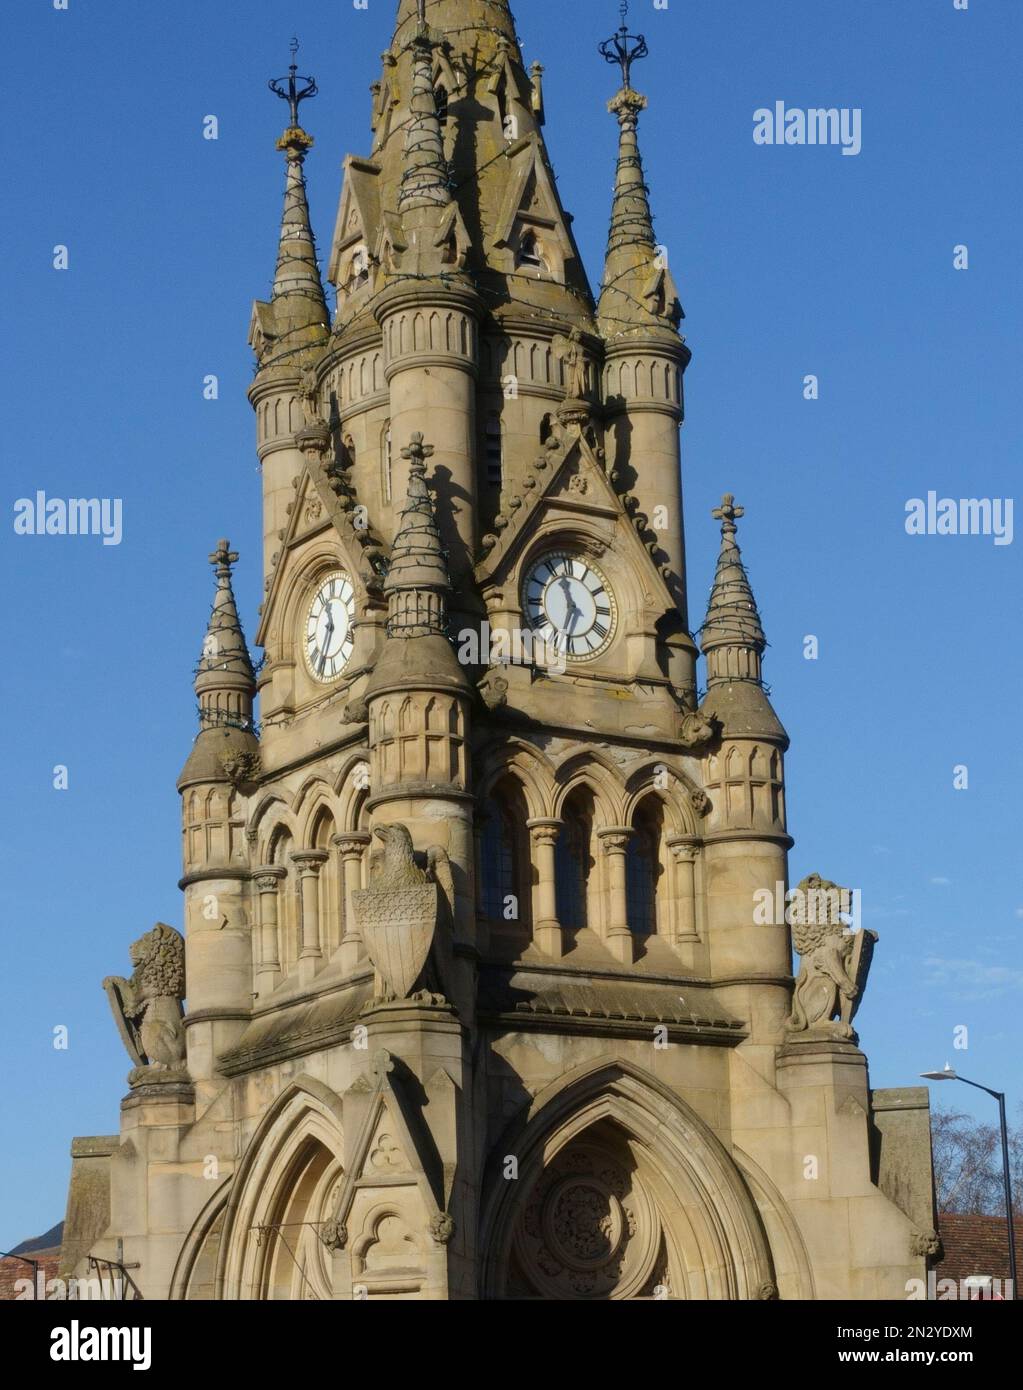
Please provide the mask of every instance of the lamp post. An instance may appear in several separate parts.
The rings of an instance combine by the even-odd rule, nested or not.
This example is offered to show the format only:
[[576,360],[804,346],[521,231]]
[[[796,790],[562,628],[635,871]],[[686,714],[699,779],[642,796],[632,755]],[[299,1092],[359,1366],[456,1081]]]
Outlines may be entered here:
[[1014,1222],[1005,1099],[1006,1095],[960,1075],[946,1063],[944,1070],[921,1073],[922,1079],[937,1081],[951,1080],[970,1085],[987,1093],[998,1101],[1003,1165],[1003,1183],[1008,1229],[1009,1266],[1013,1300],[1017,1299],[1016,1256]]

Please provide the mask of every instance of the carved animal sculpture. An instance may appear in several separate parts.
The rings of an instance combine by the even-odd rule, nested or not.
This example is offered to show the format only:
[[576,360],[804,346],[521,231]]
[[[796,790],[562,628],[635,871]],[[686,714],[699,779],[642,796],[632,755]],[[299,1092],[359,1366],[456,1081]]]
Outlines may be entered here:
[[103,983],[127,1050],[137,1066],[158,1071],[182,1069],[185,1057],[185,1037],[182,1019],[182,1002],[185,992],[185,943],[181,935],[172,927],[160,923],[132,945],[129,954],[135,969],[130,980],[109,976]]
[[413,843],[409,830],[401,824],[374,827],[374,833],[384,844],[384,855],[377,860],[377,871],[372,884],[374,888],[394,888],[424,884],[429,881],[428,874],[415,863]]
[[[850,1036],[852,1031],[848,1025],[831,1021],[839,1009],[840,998],[854,999],[859,989],[846,968],[855,942],[838,917],[832,904],[847,901],[849,892],[815,874],[803,880],[797,890],[810,909],[803,913],[805,920],[792,923],[793,943],[801,958],[800,969],[795,988],[789,1026],[794,1032],[823,1027],[839,1036]],[[825,905],[821,921],[820,903]]]

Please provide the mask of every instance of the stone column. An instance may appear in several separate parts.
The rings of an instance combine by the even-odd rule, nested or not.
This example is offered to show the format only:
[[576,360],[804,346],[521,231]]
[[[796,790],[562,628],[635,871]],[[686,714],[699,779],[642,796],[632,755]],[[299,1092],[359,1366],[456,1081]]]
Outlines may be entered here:
[[634,945],[635,939],[628,925],[627,895],[627,848],[633,833],[630,827],[610,827],[598,831],[597,835],[608,862],[608,908],[605,929],[605,941],[613,956],[622,963],[633,964],[635,957]]
[[343,918],[343,935],[340,948],[340,961],[343,971],[347,974],[353,973],[358,967],[365,955],[361,936],[356,922],[351,893],[362,887],[362,864],[366,848],[371,843],[371,835],[367,832],[348,832],[333,836],[332,843],[338,852],[340,864],[341,897]]
[[667,841],[667,846],[672,856],[673,863],[671,943],[688,967],[695,967],[695,952],[700,940],[696,919],[696,900],[695,867],[701,843],[693,837],[675,837]]
[[301,944],[299,956],[299,979],[301,984],[310,984],[318,968],[318,963],[322,958],[319,912],[319,876],[322,865],[329,857],[325,851],[305,851],[291,854],[291,860],[298,869],[301,880],[301,901],[302,911]]
[[555,847],[562,824],[561,820],[542,818],[527,820],[533,852],[532,859],[537,871],[537,881],[532,901],[533,938],[540,950],[556,958],[561,958],[564,953],[563,933],[557,915],[556,892],[556,864]]
[[258,942],[255,990],[257,997],[268,995],[279,981],[281,972],[279,933],[279,884],[286,875],[286,869],[276,866],[262,866],[254,873],[254,882],[259,894],[258,927]]

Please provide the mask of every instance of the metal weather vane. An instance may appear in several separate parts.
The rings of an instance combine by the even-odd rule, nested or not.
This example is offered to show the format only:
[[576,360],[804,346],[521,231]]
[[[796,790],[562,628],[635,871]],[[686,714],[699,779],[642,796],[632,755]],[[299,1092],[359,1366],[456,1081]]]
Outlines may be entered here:
[[599,51],[607,62],[620,65],[624,90],[631,90],[631,66],[635,62],[649,55],[649,50],[644,35],[632,35],[628,32],[627,19],[629,5],[628,0],[623,0],[620,8],[621,26],[614,36],[600,44]]
[[318,91],[315,77],[298,75],[296,58],[299,46],[298,38],[293,37],[290,47],[292,58],[288,78],[271,79],[268,84],[270,90],[289,104],[292,127],[299,127],[299,107],[301,102],[316,95]]

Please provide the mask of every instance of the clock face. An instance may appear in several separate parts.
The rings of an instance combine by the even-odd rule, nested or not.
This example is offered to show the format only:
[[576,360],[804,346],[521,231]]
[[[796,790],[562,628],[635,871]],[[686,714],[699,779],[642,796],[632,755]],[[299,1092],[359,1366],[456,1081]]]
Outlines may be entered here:
[[617,613],[614,597],[604,576],[589,560],[567,552],[554,552],[543,557],[530,568],[523,585],[523,605],[528,620],[538,635],[569,660],[585,660],[596,656],[606,648],[614,635]]
[[340,570],[325,577],[320,584],[308,610],[303,642],[307,664],[312,675],[319,681],[330,682],[339,676],[350,658],[353,646],[354,602],[354,591],[348,575]]

